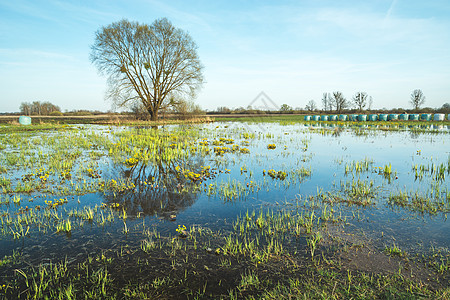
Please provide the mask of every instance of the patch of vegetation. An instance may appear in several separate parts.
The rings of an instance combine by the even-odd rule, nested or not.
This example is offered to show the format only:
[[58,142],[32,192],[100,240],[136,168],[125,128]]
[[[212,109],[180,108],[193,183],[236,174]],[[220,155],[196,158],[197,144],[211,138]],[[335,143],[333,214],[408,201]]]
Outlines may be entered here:
[[37,123],[39,124],[25,125],[1,125],[0,128],[0,134],[7,134],[21,132],[37,132],[53,130],[68,130],[72,128],[68,126],[68,125],[56,123]]
[[385,246],[385,252],[388,254],[392,256],[401,256],[399,257],[405,256],[405,252],[403,251],[394,243],[393,246]]
[[390,194],[387,203],[392,207],[402,207],[414,212],[418,212],[422,214],[426,213],[432,215],[442,212],[446,213],[446,212],[450,211],[450,203],[448,200],[449,194],[446,192],[442,193],[438,190],[431,193],[422,192],[404,191],[400,190]]

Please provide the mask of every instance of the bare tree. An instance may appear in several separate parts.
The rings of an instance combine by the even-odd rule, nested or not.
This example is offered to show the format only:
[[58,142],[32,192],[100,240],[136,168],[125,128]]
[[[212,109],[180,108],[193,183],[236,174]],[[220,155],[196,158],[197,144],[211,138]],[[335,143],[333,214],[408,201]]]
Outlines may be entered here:
[[331,95],[328,93],[323,93],[322,102],[323,107],[324,111],[331,111],[332,109]]
[[167,19],[163,18],[155,21],[150,25],[131,22],[125,19],[111,24],[97,31],[94,44],[91,48],[91,60],[97,67],[101,74],[108,76],[108,82],[109,86],[108,97],[112,99],[115,105],[122,106],[135,101],[140,101],[148,111],[152,120],[157,120],[159,110],[168,108],[177,104],[177,99],[181,99],[186,96],[193,98],[203,82],[202,67],[197,51],[197,46],[188,33],[173,26]]
[[279,111],[285,113],[291,113],[293,112],[293,108],[287,104],[282,104]]
[[412,93],[410,102],[415,110],[419,109],[421,105],[423,105],[425,102],[425,97],[423,93],[420,89],[415,89]]
[[47,101],[42,103],[41,104],[41,114],[44,115],[48,115],[55,111],[60,111],[60,108],[57,106]]
[[219,107],[215,110],[219,113],[230,113],[231,111],[231,109],[227,107],[223,106]]
[[441,110],[446,112],[450,112],[450,103],[444,103],[441,108]]
[[193,101],[186,101],[182,100],[177,103],[173,108],[174,113],[175,113],[183,119],[187,119],[192,118],[199,115],[204,114],[204,112],[199,105],[194,103]]
[[41,115],[41,103],[39,101],[35,101],[33,102],[32,103],[32,114],[37,115]]
[[365,92],[358,92],[352,97],[353,102],[358,109],[359,111],[363,111],[365,107],[369,104],[369,98],[367,93]]
[[143,105],[141,102],[134,102],[130,107],[130,109],[135,118],[139,120],[143,120],[148,121],[149,119],[149,114],[147,110]]
[[30,103],[26,102],[22,102],[19,109],[20,109],[21,114],[28,115],[30,115],[32,110],[31,111],[32,105]]
[[305,108],[305,109],[309,111],[313,111],[317,109],[317,108],[316,104],[314,100],[310,100],[307,104]]
[[340,113],[340,112],[348,107],[348,102],[341,92],[337,91],[335,92],[333,92],[333,96],[331,99],[332,104],[338,113]]
[[47,101],[46,102],[34,101],[32,103],[24,102],[21,103],[20,108],[21,113],[27,115],[33,114],[34,115],[48,115],[53,112],[56,111],[60,111],[59,107]]

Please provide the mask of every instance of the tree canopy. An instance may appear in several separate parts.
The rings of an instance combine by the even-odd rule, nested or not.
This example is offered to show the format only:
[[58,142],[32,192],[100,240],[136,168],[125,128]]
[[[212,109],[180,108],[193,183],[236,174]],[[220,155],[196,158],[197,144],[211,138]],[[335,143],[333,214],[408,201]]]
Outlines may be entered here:
[[203,83],[202,67],[197,51],[197,46],[188,33],[173,26],[167,19],[163,18],[155,21],[150,25],[131,22],[125,19],[101,28],[96,32],[95,41],[91,49],[91,61],[98,69],[101,74],[108,77],[108,98],[112,99],[115,105],[124,106],[137,101],[141,103],[149,113],[152,120],[157,120],[159,110],[175,105],[184,97],[194,97],[196,93]]

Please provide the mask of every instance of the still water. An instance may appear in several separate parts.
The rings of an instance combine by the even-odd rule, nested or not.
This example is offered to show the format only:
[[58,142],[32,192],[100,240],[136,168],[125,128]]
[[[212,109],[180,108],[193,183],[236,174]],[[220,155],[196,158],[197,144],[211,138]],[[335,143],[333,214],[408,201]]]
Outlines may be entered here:
[[[334,209],[340,213],[348,232],[361,233],[382,249],[388,239],[394,239],[396,244],[410,253],[425,251],[431,246],[438,248],[450,248],[450,226],[447,216],[450,210],[449,178],[450,174],[450,146],[449,131],[445,128],[431,128],[418,131],[413,128],[393,129],[308,126],[304,124],[230,123],[215,123],[206,125],[182,126],[165,126],[158,129],[96,126],[79,126],[71,131],[24,134],[3,138],[4,149],[0,153],[0,163],[8,169],[0,175],[3,179],[0,212],[2,219],[2,231],[0,237],[0,257],[19,251],[30,265],[66,259],[70,262],[105,250],[123,247],[139,247],[143,228],[155,228],[163,234],[176,236],[178,225],[207,227],[216,230],[231,230],[233,221],[247,212],[262,209],[282,210],[293,203],[326,197],[339,200]],[[139,144],[140,137],[156,131],[147,144]],[[71,166],[56,166],[55,160],[65,161],[70,156]],[[71,230],[58,230],[57,226],[70,220]],[[402,205],[391,200],[400,195],[404,195]],[[25,193],[19,188],[27,184],[33,185]],[[61,201],[57,206],[48,203]],[[144,154],[143,149],[154,154]],[[358,196],[362,188],[364,196]],[[14,156],[19,158],[14,164]]]

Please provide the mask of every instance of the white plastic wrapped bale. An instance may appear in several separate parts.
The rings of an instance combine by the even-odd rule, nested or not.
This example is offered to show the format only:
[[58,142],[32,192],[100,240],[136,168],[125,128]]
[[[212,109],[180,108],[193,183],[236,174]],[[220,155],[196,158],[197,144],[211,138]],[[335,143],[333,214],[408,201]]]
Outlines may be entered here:
[[20,116],[19,119],[19,123],[22,125],[31,125],[31,118],[27,116]]
[[433,120],[436,121],[444,121],[445,117],[445,114],[434,114],[434,116]]

